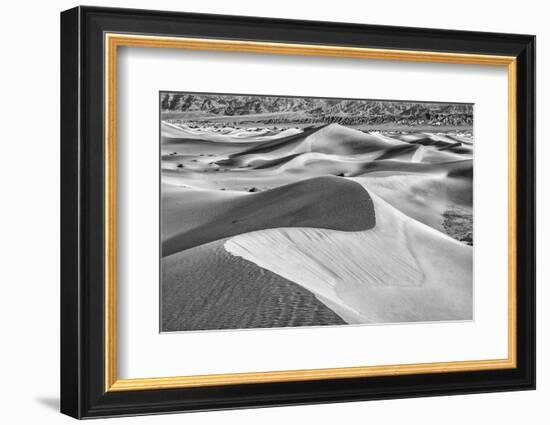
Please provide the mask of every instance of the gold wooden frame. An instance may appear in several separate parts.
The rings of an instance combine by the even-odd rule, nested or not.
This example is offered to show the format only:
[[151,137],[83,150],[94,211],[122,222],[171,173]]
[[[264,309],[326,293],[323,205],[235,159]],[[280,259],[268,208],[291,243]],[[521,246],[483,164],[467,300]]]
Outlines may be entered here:
[[[517,215],[516,172],[516,58],[511,56],[480,55],[436,52],[293,44],[151,36],[107,33],[105,37],[105,202],[105,356],[105,391],[121,391],[226,385],[364,377],[490,370],[515,368],[517,363],[516,352],[516,268],[517,238],[516,219]],[[508,356],[504,359],[353,367],[223,374],[134,379],[118,379],[116,371],[116,263],[116,143],[117,51],[120,46],[242,52],[272,54],[339,57],[346,58],[502,66],[507,67],[508,77]]]

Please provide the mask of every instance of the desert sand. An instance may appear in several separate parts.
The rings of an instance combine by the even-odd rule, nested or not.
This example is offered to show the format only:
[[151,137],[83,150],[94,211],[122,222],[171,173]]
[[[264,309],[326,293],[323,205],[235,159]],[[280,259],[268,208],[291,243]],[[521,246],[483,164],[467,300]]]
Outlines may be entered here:
[[308,289],[349,323],[378,323],[468,319],[472,318],[472,284],[460,274],[471,268],[472,261],[471,248],[403,214],[373,194],[377,222],[374,228],[360,232],[347,232],[315,228],[275,229],[242,234],[229,239],[224,245],[227,251],[250,261]]
[[231,254],[224,249],[224,240],[218,240],[176,253],[163,260],[163,280],[162,327],[164,331],[261,328],[331,325],[339,325],[347,323],[324,304],[311,292],[299,285],[253,263]]
[[225,126],[193,126],[162,122],[162,322],[164,331],[406,322],[472,319],[472,221],[473,141],[467,134],[424,132],[369,132],[334,124],[311,127],[267,126],[240,128]]

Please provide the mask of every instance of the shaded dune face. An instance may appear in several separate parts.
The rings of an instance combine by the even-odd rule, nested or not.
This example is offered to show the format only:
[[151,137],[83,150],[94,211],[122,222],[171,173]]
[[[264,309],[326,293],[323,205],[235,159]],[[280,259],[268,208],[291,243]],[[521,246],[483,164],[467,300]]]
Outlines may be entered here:
[[378,160],[390,159],[398,157],[404,157],[410,160],[414,154],[418,149],[417,147],[409,145],[398,145],[400,146],[395,146],[384,150],[382,154],[375,159]]
[[[222,141],[218,142],[198,139],[176,138],[163,137],[162,141],[161,150],[163,155],[174,153],[185,155],[197,155],[201,153],[214,153],[218,155],[230,155],[237,150],[242,148],[245,143],[240,143],[238,148],[235,143]],[[248,145],[252,146],[255,142],[249,142]]]
[[384,172],[396,174],[410,173],[413,174],[426,174],[461,175],[465,175],[472,170],[473,161],[469,160],[457,161],[434,164],[406,162],[397,160],[392,160],[388,159],[365,163],[360,171],[353,176],[357,176],[378,172]]
[[357,130],[347,128],[337,124],[331,124],[315,128],[306,129],[300,134],[278,139],[260,144],[253,148],[244,150],[231,156],[233,158],[245,155],[257,154],[276,153],[280,157],[283,153],[288,155],[299,153],[314,152],[330,154],[335,154],[352,155],[362,153],[366,153],[389,148],[393,146],[379,137],[367,134]]
[[302,154],[313,152],[330,155],[340,155],[349,156],[379,152],[380,157],[386,154],[390,157],[400,155],[405,149],[413,153],[416,147],[395,140],[390,143],[382,137],[368,134],[341,126],[336,123],[324,126],[305,129],[302,133],[258,143],[253,147],[244,149],[232,154],[227,159],[216,161],[218,165],[234,167],[241,167],[249,164],[256,168],[263,168],[283,164]]
[[375,226],[375,217],[371,198],[361,185],[355,182],[340,178],[327,176],[309,179],[267,191],[225,201],[225,209],[220,215],[213,217],[211,221],[188,231],[173,236],[165,240],[162,245],[162,253],[164,257],[189,248],[216,240],[243,233],[264,229],[282,227],[303,227],[320,228],[349,231],[367,230]]
[[415,144],[426,146],[432,146],[436,148],[440,151],[450,151],[454,153],[463,154],[472,154],[472,150],[469,146],[464,146],[462,141],[451,142],[439,140],[435,140],[431,138],[423,138],[409,142]]
[[270,160],[258,160],[252,164],[254,169],[268,169],[276,166],[285,164],[297,157],[303,154],[297,153],[283,157]]
[[321,130],[323,127],[319,128],[312,128],[304,130],[302,133],[285,137],[279,138],[265,142],[262,142],[249,149],[246,149],[238,153],[232,155],[232,157],[236,157],[244,155],[267,153],[287,149],[289,150],[297,147],[311,135]]
[[324,304],[311,292],[301,286],[282,277],[251,262],[232,255],[223,248],[224,239],[192,248],[162,259],[162,331],[191,331],[215,329],[237,329],[300,326],[341,325],[347,323]]

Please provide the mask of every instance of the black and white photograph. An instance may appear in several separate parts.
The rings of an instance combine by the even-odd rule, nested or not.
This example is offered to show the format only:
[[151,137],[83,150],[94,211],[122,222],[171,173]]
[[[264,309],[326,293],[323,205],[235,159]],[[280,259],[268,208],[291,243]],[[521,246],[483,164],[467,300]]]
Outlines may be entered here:
[[[548,232],[537,238],[537,211],[544,202],[537,194],[538,161],[549,143],[536,143],[537,77],[545,74],[536,48],[548,27],[532,1],[513,8],[500,6],[496,21],[493,4],[443,10],[440,4],[358,4],[305,4],[284,0],[247,6],[213,0],[179,7],[159,4],[157,10],[139,9],[145,5],[73,6],[49,17],[41,5],[27,26],[41,47],[22,55],[27,41],[12,43],[16,53],[6,70],[26,77],[24,70],[59,55],[58,67],[45,67],[31,83],[7,77],[16,102],[8,101],[8,163],[7,196],[17,217],[5,218],[13,279],[4,286],[24,290],[8,298],[7,327],[19,347],[8,352],[9,415],[62,420],[152,415],[171,424],[181,418],[174,413],[192,413],[200,421],[252,423],[311,422],[333,424],[345,417],[367,417],[375,422],[433,424],[442,416],[462,425],[485,411],[508,425],[539,417],[546,394],[536,386],[543,368],[538,323],[546,323],[535,280],[541,271],[535,255]],[[59,108],[31,107],[28,99],[54,99],[59,88]],[[21,137],[33,111],[32,128],[41,135],[29,141]],[[58,290],[47,285],[48,269],[52,270]],[[17,160],[30,142],[33,147],[23,161]],[[23,352],[34,353],[41,346],[39,363]],[[38,220],[29,220],[24,211],[36,211]]]
[[161,233],[161,332],[362,324],[375,324],[473,320],[473,105],[456,103],[175,92],[160,92]]

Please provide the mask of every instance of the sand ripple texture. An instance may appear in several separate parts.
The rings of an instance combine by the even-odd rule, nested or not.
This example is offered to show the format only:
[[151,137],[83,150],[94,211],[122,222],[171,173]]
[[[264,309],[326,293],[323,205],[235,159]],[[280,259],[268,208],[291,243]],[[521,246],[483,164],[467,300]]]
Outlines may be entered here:
[[332,325],[342,325],[346,322],[305,288],[251,262],[231,255],[223,247],[223,241],[217,241],[186,250],[163,259],[162,318],[162,331],[195,331],[219,329],[275,328],[284,327]]

